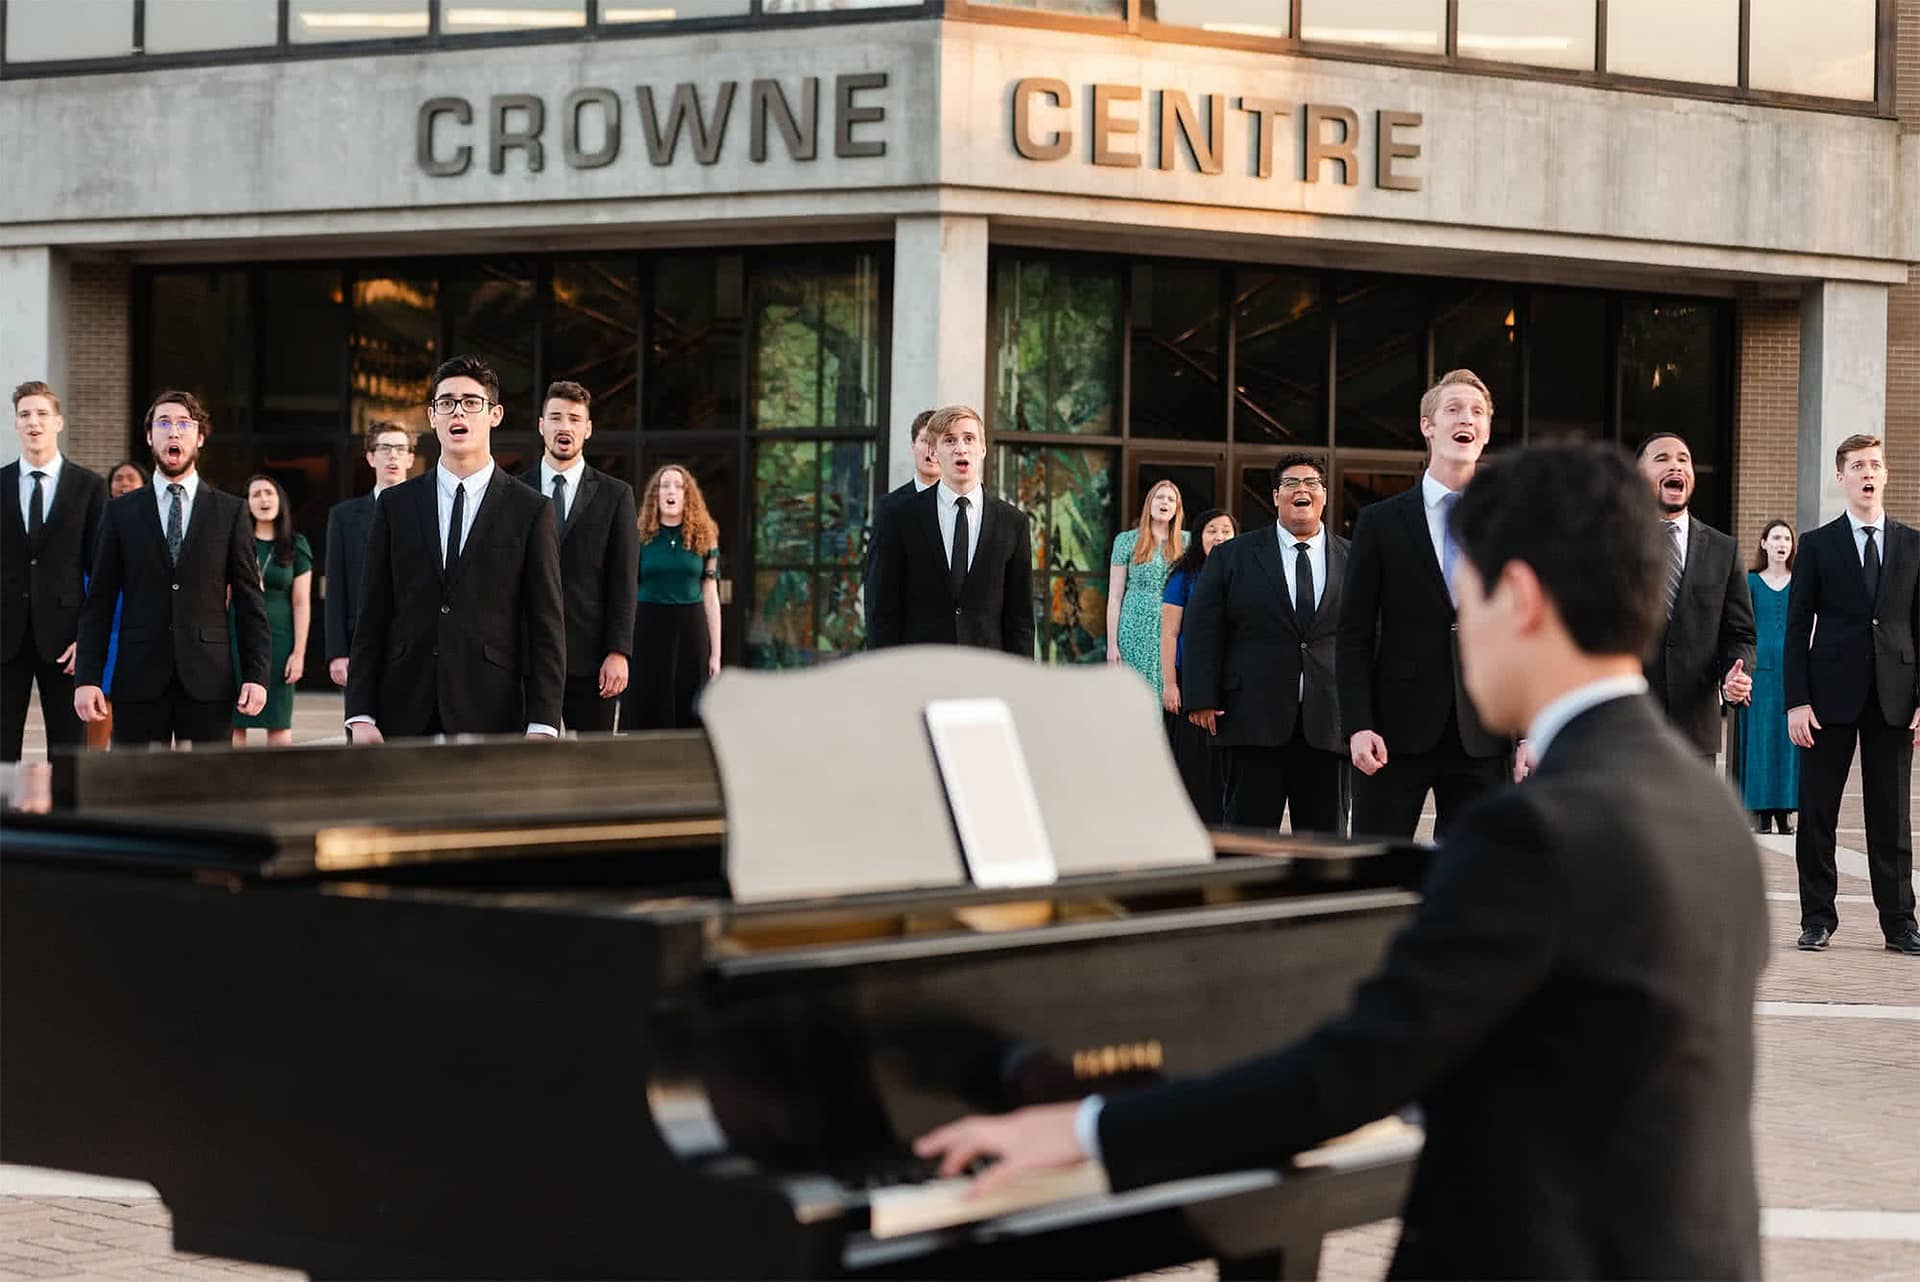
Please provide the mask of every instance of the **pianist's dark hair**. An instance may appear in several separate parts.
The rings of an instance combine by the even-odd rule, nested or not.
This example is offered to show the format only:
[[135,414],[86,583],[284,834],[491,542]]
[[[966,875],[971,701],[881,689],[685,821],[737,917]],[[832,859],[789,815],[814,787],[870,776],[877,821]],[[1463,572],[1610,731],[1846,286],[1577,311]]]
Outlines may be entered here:
[[1588,443],[1525,448],[1481,466],[1452,513],[1452,530],[1483,583],[1490,588],[1509,562],[1525,562],[1538,578],[1577,646],[1590,654],[1643,656],[1663,614],[1666,563],[1655,499],[1629,457],[1617,449]]

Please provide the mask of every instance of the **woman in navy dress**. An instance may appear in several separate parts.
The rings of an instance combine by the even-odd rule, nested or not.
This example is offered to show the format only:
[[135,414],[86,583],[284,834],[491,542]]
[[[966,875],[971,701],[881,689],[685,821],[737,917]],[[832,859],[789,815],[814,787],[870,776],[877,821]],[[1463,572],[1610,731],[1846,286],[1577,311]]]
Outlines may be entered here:
[[1751,701],[1741,709],[1742,793],[1756,832],[1768,832],[1770,820],[1783,835],[1794,832],[1791,816],[1797,805],[1799,753],[1788,738],[1783,679],[1783,658],[1789,589],[1798,540],[1790,523],[1776,519],[1765,526],[1750,567],[1749,586],[1755,614],[1756,652]]

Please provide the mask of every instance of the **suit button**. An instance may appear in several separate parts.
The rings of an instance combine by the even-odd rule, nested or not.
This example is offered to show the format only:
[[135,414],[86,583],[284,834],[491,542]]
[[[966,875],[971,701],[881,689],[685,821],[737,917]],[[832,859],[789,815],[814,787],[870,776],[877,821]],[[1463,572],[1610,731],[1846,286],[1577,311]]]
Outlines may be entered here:
[[440,609],[440,612],[444,615],[450,614],[450,605],[443,604]]
[[171,585],[171,589],[176,592],[180,590],[180,584],[176,582]]
[[1458,622],[1455,622],[1450,625],[1450,632],[1457,633],[1459,629]]
[[959,617],[962,613],[961,607],[955,607],[954,612],[955,617]]
[[1871,621],[1873,626],[1877,627],[1880,625],[1880,621],[1876,617]]
[[439,653],[439,648],[436,646],[431,649],[431,655],[434,657],[438,657]]
[[37,567],[38,562],[37,557],[30,559],[30,567]]

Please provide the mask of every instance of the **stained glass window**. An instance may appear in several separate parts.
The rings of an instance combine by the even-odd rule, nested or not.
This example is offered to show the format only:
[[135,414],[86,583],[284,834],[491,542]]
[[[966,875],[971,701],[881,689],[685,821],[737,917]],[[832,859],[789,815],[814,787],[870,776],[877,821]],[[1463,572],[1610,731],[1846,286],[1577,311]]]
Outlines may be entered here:
[[1009,257],[997,262],[994,280],[994,339],[995,386],[990,429],[1099,435],[1118,434],[1121,286],[1117,269],[1091,262]]

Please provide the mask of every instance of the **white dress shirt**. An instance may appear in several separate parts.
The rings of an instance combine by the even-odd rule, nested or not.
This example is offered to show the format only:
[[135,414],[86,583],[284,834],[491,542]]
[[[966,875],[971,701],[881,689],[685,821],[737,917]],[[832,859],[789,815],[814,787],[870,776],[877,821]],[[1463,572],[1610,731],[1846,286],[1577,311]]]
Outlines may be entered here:
[[[1677,528],[1680,564],[1683,572],[1687,563],[1690,537],[1690,515],[1688,511],[1683,510],[1670,517],[1662,517],[1662,521],[1671,520]],[[1675,537],[1667,533],[1663,525],[1661,533],[1670,541]]]
[[[962,496],[943,481],[938,484],[937,507],[942,553],[951,568],[951,552],[957,516],[956,500]],[[969,499],[968,526],[967,567],[970,571],[977,550],[982,526],[982,509],[984,505],[984,487],[977,484],[964,496]]]
[[1885,518],[1884,513],[1873,522],[1862,522],[1849,508],[1847,515],[1853,536],[1856,549],[1856,556],[1864,568],[1866,540],[1864,530],[1868,528],[1873,528],[1881,562],[1884,567],[1886,557]]
[[[1323,520],[1318,532],[1303,540],[1291,533],[1283,524],[1276,524],[1281,551],[1289,607],[1298,598],[1297,572],[1298,551],[1295,545],[1303,541],[1307,544],[1307,556],[1313,579],[1314,605],[1318,608],[1324,595],[1327,582],[1327,548],[1326,527]],[[1304,665],[1299,684],[1298,696],[1304,698]]]
[[1643,675],[1632,673],[1593,681],[1562,694],[1539,710],[1530,723],[1527,739],[1532,745],[1534,759],[1537,763],[1545,758],[1557,734],[1579,715],[1606,702],[1647,693],[1649,686]]
[[917,474],[911,479],[916,493],[923,492],[939,482],[926,482],[921,480]]
[[559,522],[565,522],[577,497],[579,486],[583,478],[585,466],[583,457],[576,457],[571,466],[564,469],[556,469],[544,455],[540,468],[541,493],[553,497],[553,481],[556,476],[562,476],[567,480],[563,491],[564,503],[557,504],[556,516]]
[[54,496],[64,461],[62,456],[57,450],[48,462],[38,465],[30,464],[23,455],[20,459],[19,499],[23,527],[30,527],[30,510],[33,487],[32,472],[37,470],[45,474],[42,483],[42,518],[50,521],[53,508]]
[[469,477],[459,479],[442,464],[437,464],[435,470],[440,557],[444,568],[453,504],[456,488],[464,488],[466,492],[459,546],[464,555],[482,500],[497,465],[490,457],[484,466]]
[[160,527],[163,537],[166,532],[172,498],[167,487],[176,482],[184,487],[182,498],[182,534],[183,540],[189,528],[195,501],[200,482],[196,468],[179,477],[168,478],[156,470],[150,487],[158,510]]
[[1429,471],[1423,473],[1421,485],[1427,524],[1436,562],[1441,568],[1444,576],[1446,563],[1445,556],[1445,519],[1441,505],[1442,501],[1447,495],[1457,493],[1440,482]]

